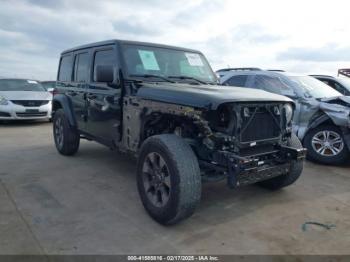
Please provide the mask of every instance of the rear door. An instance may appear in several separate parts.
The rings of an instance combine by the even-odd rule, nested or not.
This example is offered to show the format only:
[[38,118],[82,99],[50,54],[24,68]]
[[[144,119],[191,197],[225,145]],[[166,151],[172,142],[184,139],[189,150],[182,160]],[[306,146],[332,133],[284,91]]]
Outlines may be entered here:
[[87,83],[89,75],[90,69],[90,55],[88,50],[79,51],[74,53],[74,61],[73,80],[71,84],[72,88],[67,94],[71,99],[73,106],[74,113],[80,130],[82,131],[86,131],[87,112],[85,94],[87,87]]
[[72,109],[76,119],[79,129],[84,129],[85,123],[83,116],[82,118],[82,113],[85,107],[84,102],[82,99],[82,95],[79,95],[80,90],[74,80],[75,74],[76,60],[76,55],[73,53],[68,53],[61,56],[59,69],[56,86],[58,93],[65,94],[69,98],[72,105]]
[[[115,45],[99,47],[92,50],[92,60],[90,80],[88,85],[87,96],[87,110],[88,116],[87,127],[88,133],[92,135],[103,144],[112,145],[114,141],[118,141],[120,137],[121,109],[121,89],[116,77],[119,67],[118,59]],[[100,65],[107,66],[113,66],[114,75],[114,79],[112,83],[101,83],[97,82],[96,73],[96,67]]]

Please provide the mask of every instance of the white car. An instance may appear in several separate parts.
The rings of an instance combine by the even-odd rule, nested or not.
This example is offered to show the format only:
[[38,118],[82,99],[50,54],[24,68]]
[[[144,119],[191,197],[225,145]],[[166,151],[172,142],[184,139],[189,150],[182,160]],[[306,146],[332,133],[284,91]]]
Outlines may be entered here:
[[52,94],[44,89],[40,82],[34,80],[20,79],[0,79],[0,120],[20,120],[51,119],[52,98]]

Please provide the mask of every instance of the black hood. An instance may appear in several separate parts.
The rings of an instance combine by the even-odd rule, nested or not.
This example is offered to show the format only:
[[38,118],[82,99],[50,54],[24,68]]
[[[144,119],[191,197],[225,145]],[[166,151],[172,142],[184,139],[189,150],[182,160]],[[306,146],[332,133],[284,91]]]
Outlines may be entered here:
[[256,89],[227,86],[207,85],[199,85],[162,83],[158,82],[159,83],[142,83],[136,95],[141,98],[150,100],[182,105],[203,108],[211,109],[215,110],[221,104],[231,102],[288,102],[293,103],[292,100],[284,96],[279,95]]

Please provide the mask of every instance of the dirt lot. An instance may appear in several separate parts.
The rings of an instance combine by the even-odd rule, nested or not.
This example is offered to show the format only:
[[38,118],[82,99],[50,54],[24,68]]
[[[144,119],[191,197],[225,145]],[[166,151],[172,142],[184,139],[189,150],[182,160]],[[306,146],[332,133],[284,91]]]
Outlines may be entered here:
[[[170,227],[159,226],[145,213],[138,196],[135,180],[135,161],[92,142],[83,141],[79,153],[73,157],[63,157],[56,152],[52,142],[51,123],[0,124],[0,254],[121,254],[140,253],[195,254],[199,253],[220,254],[350,254],[350,167],[330,167],[307,163],[303,176],[295,185],[278,192],[272,192],[253,186],[232,190],[228,189],[224,183],[206,184],[203,189],[201,204],[193,217],[178,225]],[[315,226],[309,226],[306,231],[302,231],[302,224],[307,221],[313,221],[336,224],[335,228],[328,230]]]

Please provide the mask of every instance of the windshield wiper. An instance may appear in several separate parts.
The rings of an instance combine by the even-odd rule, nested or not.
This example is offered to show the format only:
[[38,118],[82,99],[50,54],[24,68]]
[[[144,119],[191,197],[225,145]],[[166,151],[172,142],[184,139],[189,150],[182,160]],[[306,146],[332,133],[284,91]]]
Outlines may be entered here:
[[187,79],[194,80],[202,84],[208,84],[207,82],[200,80],[194,77],[189,76],[185,76],[182,75],[178,76],[168,76],[168,78],[174,78],[183,79]]
[[175,83],[176,82],[169,79],[169,78],[157,75],[149,74],[132,74],[129,76],[133,77],[137,77],[152,78],[156,78],[164,80],[171,83]]

